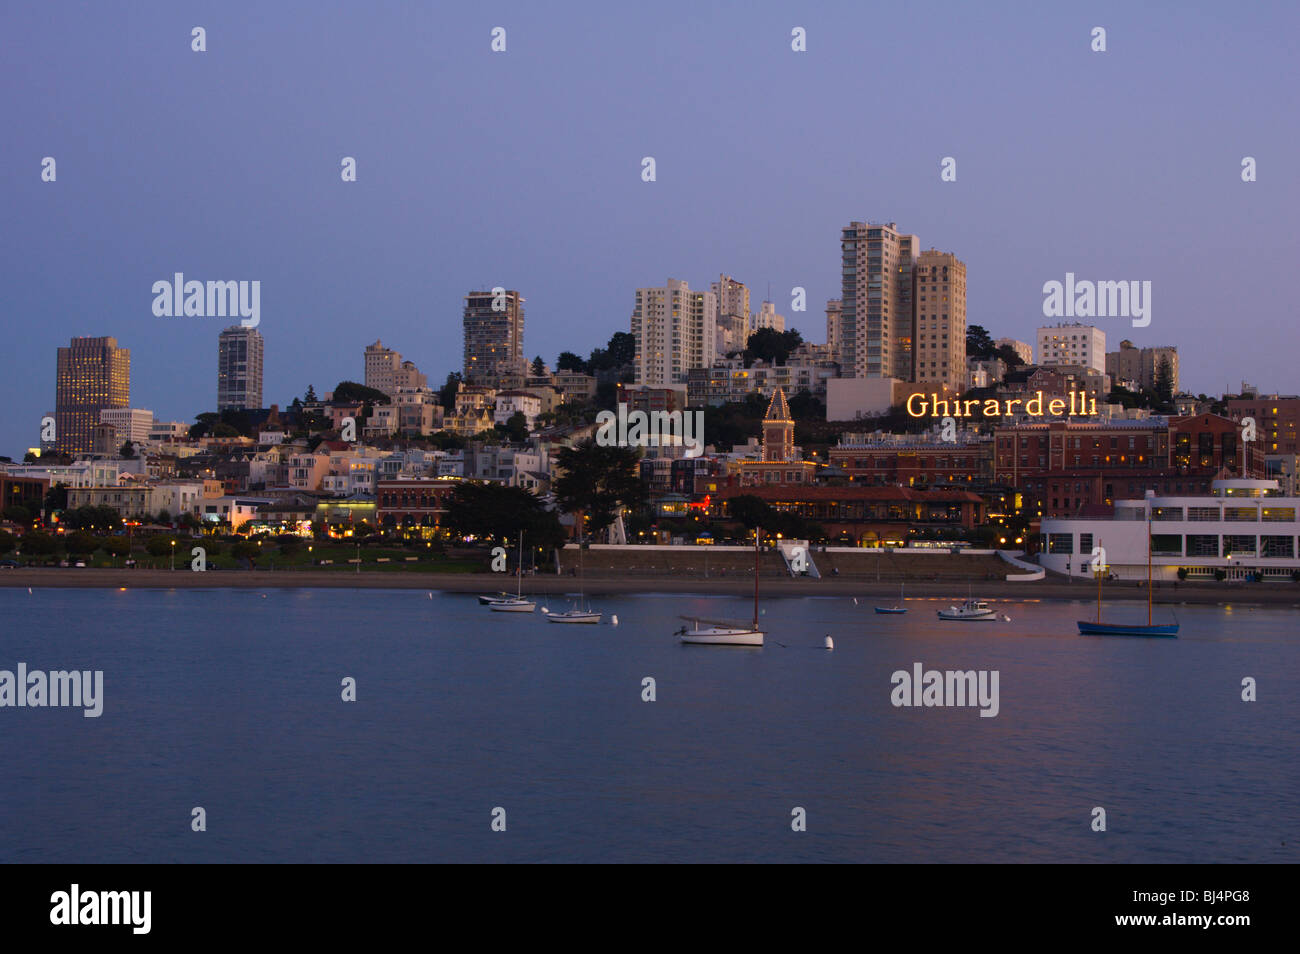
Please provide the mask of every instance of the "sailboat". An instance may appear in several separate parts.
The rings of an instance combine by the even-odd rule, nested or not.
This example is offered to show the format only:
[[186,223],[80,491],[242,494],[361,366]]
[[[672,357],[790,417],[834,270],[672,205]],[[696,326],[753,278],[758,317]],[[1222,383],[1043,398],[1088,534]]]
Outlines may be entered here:
[[1152,607],[1151,522],[1148,514],[1147,565],[1147,592],[1148,614],[1147,625],[1103,623],[1101,617],[1102,566],[1097,568],[1098,596],[1096,621],[1077,621],[1080,635],[1104,635],[1166,637],[1176,637],[1179,630],[1179,624],[1154,624]]
[[535,602],[522,598],[522,575],[523,571],[522,552],[522,542],[523,534],[521,530],[519,540],[519,558],[517,570],[518,576],[517,592],[515,596],[497,600],[487,604],[491,611],[502,612],[533,612],[536,607]]
[[903,600],[903,588],[905,584],[900,584],[900,593],[898,601],[891,607],[887,607],[875,606],[874,609],[876,614],[904,614],[908,611],[902,606]]
[[600,624],[603,614],[591,610],[590,605],[586,604],[584,595],[583,574],[582,542],[580,537],[579,541],[578,558],[579,582],[579,600],[568,610],[563,612],[549,613],[545,617],[548,622],[571,624]]
[[676,633],[683,644],[748,646],[763,647],[764,634],[758,627],[759,562],[760,554],[761,528],[755,528],[754,608],[752,625],[747,627],[734,621],[704,619],[699,617],[683,616],[682,619],[692,622],[693,626],[689,630],[684,626]]

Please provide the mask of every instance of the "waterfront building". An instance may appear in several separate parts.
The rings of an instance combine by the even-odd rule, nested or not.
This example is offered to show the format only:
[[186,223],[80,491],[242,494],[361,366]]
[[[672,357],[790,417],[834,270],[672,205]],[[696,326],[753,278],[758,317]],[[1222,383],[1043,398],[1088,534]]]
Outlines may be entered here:
[[1149,492],[1137,500],[1119,500],[1104,512],[1068,517],[1045,518],[1042,522],[1039,561],[1048,570],[1077,577],[1092,577],[1093,554],[1104,548],[1106,572],[1122,579],[1146,579],[1149,526],[1152,578],[1165,583],[1183,579],[1234,579],[1290,580],[1299,569],[1297,542],[1300,532],[1300,497],[1284,496],[1276,480],[1222,479],[1213,481],[1208,495],[1166,495]]

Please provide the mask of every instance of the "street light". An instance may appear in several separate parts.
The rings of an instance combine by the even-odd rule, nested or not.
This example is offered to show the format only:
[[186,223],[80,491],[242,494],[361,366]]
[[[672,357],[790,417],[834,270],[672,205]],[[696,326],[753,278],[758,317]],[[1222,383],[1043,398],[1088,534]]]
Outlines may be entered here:
[[171,571],[174,571],[175,567],[174,563],[175,549],[176,542],[174,538],[170,541],[171,549]]

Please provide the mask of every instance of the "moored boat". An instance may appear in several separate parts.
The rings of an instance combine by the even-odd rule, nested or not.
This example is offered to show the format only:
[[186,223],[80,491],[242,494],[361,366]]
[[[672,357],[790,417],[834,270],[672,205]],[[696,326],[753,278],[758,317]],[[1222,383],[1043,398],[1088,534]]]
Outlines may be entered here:
[[947,610],[937,611],[938,619],[958,621],[977,621],[996,620],[997,616],[996,612],[985,600],[969,599],[959,606],[952,606]]

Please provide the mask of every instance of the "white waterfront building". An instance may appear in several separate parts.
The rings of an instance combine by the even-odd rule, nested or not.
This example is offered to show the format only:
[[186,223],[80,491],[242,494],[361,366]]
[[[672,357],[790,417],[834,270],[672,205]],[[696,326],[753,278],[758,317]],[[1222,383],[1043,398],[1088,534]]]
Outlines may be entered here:
[[1228,579],[1248,579],[1258,574],[1265,579],[1289,579],[1299,567],[1298,548],[1300,498],[1283,496],[1277,480],[1230,479],[1213,481],[1210,496],[1157,497],[1151,490],[1143,500],[1116,500],[1113,516],[1042,519],[1039,563],[1049,570],[1078,577],[1091,577],[1095,549],[1103,549],[1108,572],[1123,580],[1146,578],[1148,521],[1151,529],[1151,556],[1153,579],[1175,582],[1182,567],[1188,580],[1214,578],[1216,571],[1223,571]]

